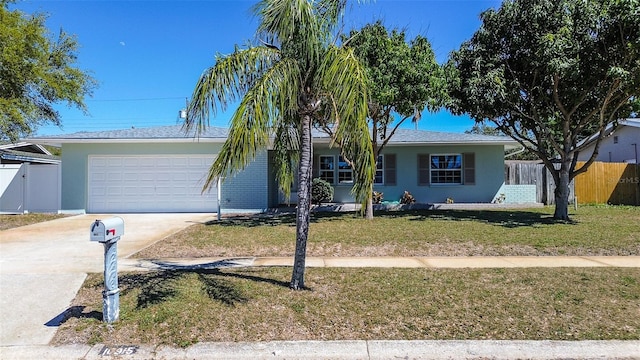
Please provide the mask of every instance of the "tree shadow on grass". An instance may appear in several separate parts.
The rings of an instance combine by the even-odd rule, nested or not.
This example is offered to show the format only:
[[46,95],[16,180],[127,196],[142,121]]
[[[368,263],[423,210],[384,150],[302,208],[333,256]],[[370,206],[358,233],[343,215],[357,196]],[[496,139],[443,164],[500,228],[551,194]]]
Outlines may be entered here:
[[289,226],[296,226],[296,218],[295,214],[279,214],[275,215],[261,214],[256,214],[254,215],[245,215],[229,217],[218,220],[209,221],[204,224],[207,226],[238,226],[247,227],[270,226],[278,226],[282,225]]
[[[229,217],[218,220],[209,221],[204,224],[207,226],[236,226],[247,227],[270,226],[279,226],[283,225],[292,227],[296,227],[296,215],[291,213],[285,213],[283,214],[265,214],[243,215]],[[325,212],[312,212],[310,215],[310,223],[316,223],[326,221],[340,220],[347,218],[360,218],[359,213],[349,212],[334,212],[329,211]]]
[[206,269],[204,270],[199,270],[198,273],[202,275],[202,274],[213,275],[221,277],[226,277],[252,281],[252,282],[265,283],[276,286],[280,287],[289,288],[289,284],[288,282],[257,276],[240,273],[230,272],[223,272],[218,269]]
[[477,210],[426,210],[422,211],[417,211],[410,215],[412,221],[439,220],[462,221],[476,221],[509,228],[514,228],[528,226],[562,224],[576,224],[576,221],[561,221],[554,219],[552,215],[537,212],[525,211],[499,211],[493,210],[489,211]]
[[178,296],[179,292],[180,281],[189,274],[196,274],[204,292],[211,300],[218,301],[228,306],[233,306],[247,302],[251,299],[232,281],[226,278],[235,278],[257,282],[260,282],[282,287],[288,287],[289,283],[263,277],[231,272],[223,272],[218,269],[189,269],[179,270],[174,269],[143,273],[129,274],[119,277],[123,296],[131,291],[138,290],[136,309],[146,308],[152,305],[162,303]]
[[176,283],[185,273],[181,271],[160,271],[156,272],[131,274],[120,276],[119,281],[121,289],[122,295],[126,295],[131,291],[138,289],[140,292],[137,297],[137,302],[136,309],[145,308],[149,306],[163,302],[177,295]]
[[[404,211],[376,211],[373,218],[408,218],[413,221],[438,220],[471,221],[476,221],[509,228],[513,228],[525,226],[562,224],[576,224],[576,221],[561,221],[554,219],[552,215],[539,212],[522,210],[408,210]],[[211,221],[206,223],[207,226],[239,226],[243,227],[276,226],[284,225],[289,226],[296,226],[296,214],[261,214],[240,216],[225,218],[219,221]],[[359,212],[312,212],[310,222],[317,223],[341,220],[360,217]]]

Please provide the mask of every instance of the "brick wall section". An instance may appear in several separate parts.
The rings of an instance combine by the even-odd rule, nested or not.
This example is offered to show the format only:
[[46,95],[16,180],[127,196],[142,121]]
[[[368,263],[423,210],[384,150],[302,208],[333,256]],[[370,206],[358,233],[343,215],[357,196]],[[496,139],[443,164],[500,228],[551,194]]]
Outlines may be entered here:
[[504,183],[494,198],[494,202],[499,202],[497,199],[501,197],[502,194],[504,194],[504,199],[501,203],[513,204],[536,203],[536,185],[504,185]]
[[229,177],[222,182],[222,188],[220,202],[220,206],[223,213],[225,210],[263,210],[268,208],[268,159],[266,151],[257,155],[254,161],[249,164],[244,170]]

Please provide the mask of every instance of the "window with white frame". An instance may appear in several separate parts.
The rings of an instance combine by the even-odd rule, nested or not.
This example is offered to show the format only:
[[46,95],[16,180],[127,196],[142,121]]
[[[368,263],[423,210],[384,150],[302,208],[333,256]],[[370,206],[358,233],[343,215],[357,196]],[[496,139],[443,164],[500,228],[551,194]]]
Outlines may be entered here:
[[384,184],[384,168],[385,170],[384,163],[384,156],[380,155],[378,155],[376,165],[375,184]]
[[431,184],[462,184],[462,154],[435,154],[430,156],[430,180]]
[[326,181],[330,184],[334,184],[335,172],[335,168],[334,161],[335,157],[332,155],[319,155],[319,178]]
[[341,184],[349,183],[353,183],[353,172],[351,167],[347,161],[341,156],[339,156],[338,167],[338,183]]

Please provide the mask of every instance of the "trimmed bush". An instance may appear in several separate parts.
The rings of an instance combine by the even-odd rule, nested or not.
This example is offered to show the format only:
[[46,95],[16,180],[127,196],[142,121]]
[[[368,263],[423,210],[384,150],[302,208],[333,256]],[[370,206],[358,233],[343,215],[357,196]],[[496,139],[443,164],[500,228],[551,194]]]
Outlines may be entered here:
[[323,202],[332,202],[334,194],[334,190],[332,186],[326,181],[319,178],[314,178],[312,181],[312,190],[311,197],[312,203],[319,204]]

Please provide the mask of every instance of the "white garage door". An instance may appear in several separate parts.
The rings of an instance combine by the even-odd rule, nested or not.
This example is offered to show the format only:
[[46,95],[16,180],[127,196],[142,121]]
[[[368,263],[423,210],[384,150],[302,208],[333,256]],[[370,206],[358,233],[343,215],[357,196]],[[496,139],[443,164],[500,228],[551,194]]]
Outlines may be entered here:
[[214,185],[209,192],[200,193],[209,168],[213,161],[212,156],[189,155],[181,156],[148,156],[89,156],[88,173],[88,212],[216,212],[218,208],[217,199],[217,191]]

